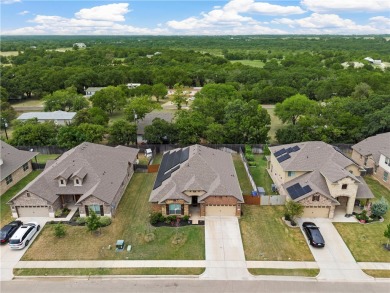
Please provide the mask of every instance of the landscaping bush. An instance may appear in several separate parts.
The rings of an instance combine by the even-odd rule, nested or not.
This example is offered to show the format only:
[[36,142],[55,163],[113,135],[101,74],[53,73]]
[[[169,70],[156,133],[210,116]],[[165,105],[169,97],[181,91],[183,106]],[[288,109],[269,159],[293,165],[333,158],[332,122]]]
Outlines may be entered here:
[[252,161],[248,161],[248,165],[251,167],[255,167],[257,165],[256,162]]
[[152,225],[156,224],[161,221],[162,213],[157,213],[155,212],[151,214],[150,218],[150,222]]
[[70,213],[71,210],[70,209],[65,207],[64,209],[63,207],[62,214],[66,216]]
[[57,209],[55,213],[55,217],[57,218],[62,216],[62,209]]
[[66,233],[65,226],[61,223],[57,223],[54,227],[54,235],[59,238],[64,237]]
[[111,224],[111,218],[107,216],[102,216],[99,218],[99,222],[101,227],[105,227]]
[[383,196],[380,200],[373,203],[371,209],[371,213],[378,218],[379,218],[385,215],[388,209],[388,205],[389,205],[387,201]]
[[356,215],[356,217],[359,221],[363,221],[368,222],[369,218],[367,215],[367,211],[365,210],[364,209],[361,213]]
[[188,221],[190,217],[188,215],[184,215],[183,218],[184,221]]
[[79,217],[76,219],[76,223],[79,225],[84,225],[86,222],[86,218],[84,217]]
[[286,213],[285,213],[284,217],[286,221],[291,221],[291,217],[290,214]]
[[246,154],[245,156],[248,162],[252,162],[256,159],[254,159],[254,155],[252,154]]
[[249,145],[245,145],[245,154],[252,154],[252,147]]

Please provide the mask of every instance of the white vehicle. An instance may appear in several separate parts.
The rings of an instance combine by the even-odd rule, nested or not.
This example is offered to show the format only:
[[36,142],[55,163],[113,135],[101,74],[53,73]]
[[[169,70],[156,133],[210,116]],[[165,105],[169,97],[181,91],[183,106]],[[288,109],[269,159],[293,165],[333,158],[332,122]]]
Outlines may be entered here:
[[39,230],[40,229],[40,225],[38,223],[34,222],[28,222],[19,227],[17,231],[15,233],[9,240],[9,245],[11,249],[22,249],[28,245],[30,241],[33,237]]

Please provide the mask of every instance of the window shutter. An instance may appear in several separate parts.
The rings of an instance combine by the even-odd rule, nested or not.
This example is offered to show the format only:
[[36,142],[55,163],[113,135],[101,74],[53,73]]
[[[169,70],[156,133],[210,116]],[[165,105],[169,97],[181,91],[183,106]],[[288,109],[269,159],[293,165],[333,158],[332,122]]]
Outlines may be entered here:
[[86,204],[85,208],[86,216],[89,216],[89,208]]
[[169,215],[169,206],[170,205],[166,204],[166,214]]
[[104,210],[103,205],[100,205],[100,215],[103,216],[104,216]]
[[184,215],[184,205],[185,204],[181,205],[181,215]]

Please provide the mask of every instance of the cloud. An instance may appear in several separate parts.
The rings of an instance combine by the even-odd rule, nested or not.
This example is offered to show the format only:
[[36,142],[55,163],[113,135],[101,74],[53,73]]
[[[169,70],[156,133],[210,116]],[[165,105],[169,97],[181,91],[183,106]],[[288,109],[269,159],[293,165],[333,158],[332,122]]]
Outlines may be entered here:
[[29,11],[25,10],[20,12],[19,11],[18,15],[25,15],[31,13]]
[[12,4],[21,2],[21,0],[0,0],[0,3],[3,4]]
[[263,2],[255,2],[255,0],[232,0],[223,7],[225,11],[231,10],[242,13],[254,13],[266,15],[282,15],[301,14],[305,12],[301,7],[297,6],[284,6],[271,4]]
[[309,10],[322,13],[327,12],[341,12],[341,11],[350,13],[353,12],[389,12],[390,8],[390,0],[302,0],[301,5],[306,7]]
[[124,15],[129,12],[128,3],[117,3],[115,4],[111,4],[99,6],[87,9],[81,9],[79,12],[75,13],[75,17],[79,19],[99,20],[110,21],[125,21]]

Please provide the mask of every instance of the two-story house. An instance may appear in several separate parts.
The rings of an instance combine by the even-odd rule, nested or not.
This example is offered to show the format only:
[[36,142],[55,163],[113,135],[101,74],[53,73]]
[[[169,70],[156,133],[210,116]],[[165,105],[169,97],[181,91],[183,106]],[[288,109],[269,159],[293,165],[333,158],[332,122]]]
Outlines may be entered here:
[[390,132],[387,133],[379,134],[365,139],[362,141],[352,146],[353,151],[352,154],[352,159],[356,161],[360,165],[369,171],[381,184],[390,189]]
[[336,148],[323,142],[317,141],[312,142],[304,142],[270,147],[271,154],[268,163],[268,171],[282,196],[286,196],[286,200],[293,200],[304,205],[305,208],[302,217],[316,217],[333,218],[336,207],[341,210],[344,214],[351,215],[357,200],[366,203],[366,200],[374,197],[361,175],[359,166],[354,161],[343,154]]

